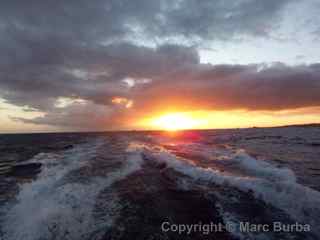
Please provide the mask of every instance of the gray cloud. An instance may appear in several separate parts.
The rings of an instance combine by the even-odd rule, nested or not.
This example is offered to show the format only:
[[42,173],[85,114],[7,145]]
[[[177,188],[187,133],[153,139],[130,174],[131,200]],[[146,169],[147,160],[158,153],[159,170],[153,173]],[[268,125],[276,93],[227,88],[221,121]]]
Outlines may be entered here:
[[279,13],[290,0],[242,0],[232,1],[218,0],[214,1],[206,0],[201,1],[191,0],[174,1],[164,0],[138,0],[134,1],[126,0],[94,0],[90,1],[82,0],[57,1],[53,2],[48,0],[34,0],[26,2],[15,0],[5,0],[1,2],[0,17],[8,33],[16,31],[38,39],[48,37],[56,37],[60,39],[86,43],[98,42],[102,40],[107,40],[124,37],[138,31],[148,34],[155,34],[161,37],[180,35],[206,37],[229,37],[236,33],[244,34],[265,35],[269,29],[275,25],[279,17]]
[[304,65],[291,67],[281,63],[275,63],[271,65],[256,64],[248,65],[207,65],[199,64],[192,67],[176,71],[175,73],[166,75],[163,79],[144,86],[136,92],[136,98],[141,99],[142,109],[148,108],[151,109],[160,106],[171,105],[176,104],[180,108],[184,106],[186,110],[195,109],[238,109],[261,110],[281,110],[320,105],[320,64]]
[[27,123],[56,126],[65,128],[71,130],[80,130],[84,131],[93,130],[110,129],[115,128],[114,123],[110,121],[113,113],[111,109],[101,105],[97,105],[92,103],[85,103],[87,104],[79,103],[74,103],[64,108],[56,108],[42,117],[37,117],[33,119],[18,118],[13,116],[11,118],[12,120]]
[[180,3],[175,6],[170,6],[167,11],[163,14],[163,31],[167,34],[171,34],[172,32],[176,32],[182,35],[191,37],[193,36],[198,37],[229,39],[238,34],[244,34],[260,36],[267,36],[271,28],[275,28],[277,23],[279,20],[282,7],[286,5],[289,1],[284,0],[280,1],[265,1],[261,0],[253,1],[226,1],[222,0],[214,1],[206,1],[188,0],[186,1],[180,1]]
[[[31,62],[28,64],[17,64],[0,72],[0,81],[2,96],[9,101],[14,104],[23,106],[26,105],[42,110],[49,110],[53,105],[57,97],[73,97],[87,99],[102,104],[108,104],[113,96],[119,96],[127,94],[128,89],[121,80],[128,77],[137,78],[151,78],[164,74],[174,66],[177,70],[181,66],[199,63],[199,57],[195,49],[191,48],[174,45],[163,45],[155,49],[144,47],[140,47],[127,43],[113,44],[104,47],[94,48],[69,48],[64,51],[63,60],[63,64],[46,64]],[[83,77],[73,73],[78,70],[85,73]],[[42,48],[34,50],[33,54],[38,55],[37,51],[41,52]]]
[[[131,112],[152,111],[156,105],[173,102],[188,107],[215,109],[220,108],[275,109],[294,108],[308,106],[319,106],[319,65],[289,67],[278,63],[261,69],[261,65],[219,65],[201,64],[197,48],[191,44],[193,39],[200,41],[223,40],[228,41],[244,35],[263,37],[268,37],[270,30],[276,28],[281,19],[281,13],[290,0],[270,0],[204,1],[188,0],[177,1],[125,0],[78,0],[62,1],[36,0],[28,1],[6,0],[1,2],[0,15],[0,96],[10,103],[43,111],[47,113],[44,117],[31,120],[15,119],[21,121],[54,125],[76,125],[74,115],[81,126],[99,122],[99,118],[117,122],[117,117],[121,118],[123,113],[111,103],[111,99],[116,96],[132,99],[135,104]],[[85,106],[76,104],[63,108],[57,108],[55,104],[59,97],[87,99],[88,107],[97,112],[96,119],[90,123],[90,116],[94,113],[85,111]],[[146,79],[151,80],[131,87],[123,81],[128,78],[137,80]],[[176,44],[176,39],[180,39],[182,44]]]
[[[259,110],[281,110],[315,106],[320,106],[320,65],[316,64],[291,67],[277,62],[268,66],[259,64],[245,65],[207,65],[195,63],[178,68],[172,67],[167,69],[167,72],[162,72],[155,77],[153,81],[137,85],[121,96],[134,100],[134,106],[130,109],[118,109],[113,106],[103,107],[91,103],[87,105],[66,107],[62,109],[54,110],[46,115],[32,120],[18,119],[28,123],[60,125],[83,126],[103,127],[116,125],[121,127],[132,115],[141,116],[162,110],[176,108],[180,110],[225,110],[236,109]],[[103,108],[108,109],[107,113],[99,114]],[[95,101],[98,96],[92,96],[91,101]],[[89,113],[82,110],[90,108]],[[92,111],[98,113],[93,115]]]

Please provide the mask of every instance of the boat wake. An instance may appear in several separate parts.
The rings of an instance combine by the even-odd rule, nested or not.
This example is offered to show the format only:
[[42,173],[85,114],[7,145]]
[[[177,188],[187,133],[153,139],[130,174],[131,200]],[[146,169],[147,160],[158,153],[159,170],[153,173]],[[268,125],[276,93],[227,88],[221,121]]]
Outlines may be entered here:
[[[14,190],[7,192],[8,197],[4,198],[5,204],[0,205],[0,239],[13,240],[95,239],[100,240],[119,239],[208,239],[275,239],[320,239],[320,192],[300,182],[295,170],[289,167],[249,153],[242,148],[223,138],[222,142],[215,142],[206,136],[206,142],[196,139],[191,141],[169,140],[157,135],[151,136],[144,134],[111,134],[94,136],[84,135],[83,139],[67,148],[52,148],[48,151],[40,152],[21,164],[5,178],[6,184]],[[223,224],[224,232],[213,232],[207,235],[197,232],[182,236],[175,232],[164,232],[161,228],[163,221],[175,224]],[[271,224],[277,221],[284,225],[307,224],[311,228],[310,232],[288,231],[275,232],[247,231],[240,231],[240,225],[247,222],[254,224]]]
[[4,217],[1,222],[2,224],[3,239],[13,240],[22,239],[26,240],[45,239],[91,239],[92,234],[98,235],[100,229],[105,229],[112,224],[113,219],[111,214],[117,207],[116,194],[111,192],[108,198],[108,202],[104,204],[104,212],[103,219],[94,219],[96,202],[100,192],[115,182],[140,169],[142,159],[139,153],[132,152],[129,148],[125,157],[125,161],[116,160],[107,164],[111,166],[117,164],[121,165],[116,169],[112,168],[110,172],[106,171],[103,176],[96,175],[89,170],[97,163],[98,154],[108,145],[108,141],[101,139],[95,140],[97,141],[79,145],[70,150],[54,153],[40,153],[27,162],[37,162],[42,164],[42,170],[35,181],[26,183],[20,185],[20,190],[14,202],[9,204],[2,209]]

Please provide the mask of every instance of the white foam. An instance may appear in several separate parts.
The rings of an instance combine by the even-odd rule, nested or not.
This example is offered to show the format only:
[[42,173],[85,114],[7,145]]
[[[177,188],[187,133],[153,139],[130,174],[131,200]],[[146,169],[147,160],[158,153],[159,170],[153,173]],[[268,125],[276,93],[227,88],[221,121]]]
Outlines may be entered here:
[[[114,220],[111,217],[101,222],[97,223],[92,216],[98,194],[102,190],[131,173],[140,169],[142,162],[142,158],[139,152],[129,152],[126,161],[121,168],[111,173],[106,178],[96,177],[89,179],[87,183],[73,182],[69,182],[64,178],[69,172],[87,164],[96,155],[97,149],[102,146],[103,142],[98,141],[93,143],[84,144],[58,154],[42,154],[38,155],[31,160],[43,163],[42,171],[36,180],[30,183],[21,184],[16,203],[5,210],[2,230],[4,233],[4,239],[11,240],[59,239],[82,239],[86,236],[95,231],[110,226]],[[105,207],[112,209],[116,203],[116,198],[112,198]]]
[[289,169],[285,168],[279,168],[267,162],[253,157],[246,153],[245,149],[235,149],[229,146],[223,146],[225,147],[218,146],[210,147],[205,145],[199,144],[184,144],[179,146],[183,152],[191,154],[191,156],[196,155],[203,157],[212,163],[218,163],[223,165],[227,167],[231,166],[239,170],[244,170],[247,175],[252,176],[258,176],[261,178],[266,178],[272,181],[289,181],[294,182],[296,181],[296,177],[293,171]]
[[232,153],[229,159],[231,161],[237,162],[241,167],[249,171],[255,175],[272,181],[283,181],[294,182],[296,181],[296,177],[293,171],[289,169],[285,168],[279,168],[265,161],[256,159],[247,154],[244,149],[238,149],[240,150],[236,150],[233,154]]
[[[255,163],[252,159],[245,157],[245,159],[240,159],[245,166],[256,171],[260,171],[264,174],[269,174],[271,177],[274,173],[271,171],[276,171],[276,178],[271,181],[269,178],[254,176],[256,177],[244,177],[232,175],[210,168],[205,168],[197,166],[194,162],[188,160],[174,155],[163,149],[159,151],[144,145],[145,154],[150,154],[153,156],[149,159],[156,159],[157,161],[164,162],[170,167],[177,171],[189,176],[195,180],[208,182],[221,185],[234,187],[245,192],[252,192],[255,197],[286,212],[294,219],[300,222],[310,224],[314,232],[320,233],[320,229],[318,225],[320,221],[320,193],[317,191],[296,183],[295,178],[291,176],[291,173],[285,170],[284,171],[268,165]],[[280,177],[282,173],[285,177]],[[264,165],[266,169],[262,169]]]

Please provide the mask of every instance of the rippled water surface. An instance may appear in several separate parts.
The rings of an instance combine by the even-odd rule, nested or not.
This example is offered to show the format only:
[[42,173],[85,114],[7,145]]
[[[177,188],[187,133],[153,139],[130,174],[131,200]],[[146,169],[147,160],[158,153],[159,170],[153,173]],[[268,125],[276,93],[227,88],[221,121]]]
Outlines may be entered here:
[[[320,239],[320,127],[288,127],[286,128],[259,128],[236,130],[191,131],[170,133],[158,132],[139,132],[58,134],[0,135],[0,239],[7,240],[82,239],[287,239]],[[249,222],[253,224],[271,224],[276,221],[288,226],[298,223],[311,225],[311,232],[238,231],[240,222]],[[189,234],[170,231],[162,231],[161,226],[164,221],[174,224],[214,224],[231,225],[236,227],[206,234],[196,231]]]

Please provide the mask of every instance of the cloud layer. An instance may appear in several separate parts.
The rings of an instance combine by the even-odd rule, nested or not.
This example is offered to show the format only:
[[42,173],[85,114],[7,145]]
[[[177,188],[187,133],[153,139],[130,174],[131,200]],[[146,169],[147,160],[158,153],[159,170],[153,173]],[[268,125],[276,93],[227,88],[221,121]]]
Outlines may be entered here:
[[[268,38],[272,30],[278,27],[283,10],[292,1],[286,0],[239,0],[235,1],[185,0],[173,1],[139,0],[135,1],[123,0],[77,0],[63,1],[35,0],[27,2],[12,0],[2,2],[0,10],[0,97],[17,106],[26,106],[47,113],[43,116],[32,120],[12,118],[29,123],[93,127],[107,124],[111,127],[130,117],[170,106],[185,110],[204,109],[208,110],[220,109],[279,110],[320,105],[320,64],[314,64],[295,66],[288,66],[282,63],[239,65],[218,65],[201,63],[199,53],[198,45],[217,40],[234,41],[242,36]],[[57,107],[57,101],[62,98],[73,99],[81,99],[82,103],[76,101],[63,107]],[[112,101],[117,96],[133,102],[129,109]]]

